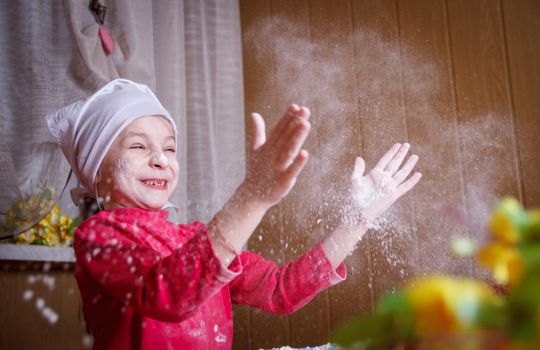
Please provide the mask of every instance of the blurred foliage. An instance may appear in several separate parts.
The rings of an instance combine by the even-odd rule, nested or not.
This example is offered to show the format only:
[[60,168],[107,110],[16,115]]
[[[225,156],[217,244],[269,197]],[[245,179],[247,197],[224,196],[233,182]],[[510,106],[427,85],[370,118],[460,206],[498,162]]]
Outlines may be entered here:
[[334,334],[332,341],[341,347],[352,350],[377,349],[505,349],[540,349],[540,210],[526,211],[516,199],[507,197],[498,201],[492,213],[489,224],[490,232],[489,240],[482,245],[460,239],[453,246],[460,250],[462,256],[464,252],[474,255],[478,263],[488,268],[493,276],[494,285],[489,285],[486,281],[441,275],[427,276],[410,281],[402,288],[381,298],[373,314],[361,316],[351,320]]

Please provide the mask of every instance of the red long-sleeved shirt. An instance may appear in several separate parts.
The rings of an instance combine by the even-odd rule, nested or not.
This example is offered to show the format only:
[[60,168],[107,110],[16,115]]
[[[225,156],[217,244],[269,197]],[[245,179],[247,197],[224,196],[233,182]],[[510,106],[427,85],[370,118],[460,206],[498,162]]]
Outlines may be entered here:
[[250,305],[273,313],[290,313],[302,307],[322,290],[344,279],[346,274],[343,263],[334,271],[319,244],[300,258],[281,267],[253,253],[245,252],[238,256],[228,268],[223,267],[214,253],[205,225],[199,222],[188,225],[177,225],[167,221],[167,211],[149,211],[137,208],[122,208],[104,211],[89,218],[76,231],[74,243],[76,258],[75,276],[81,293],[85,314],[94,337],[94,349],[230,349],[232,345],[232,302]]

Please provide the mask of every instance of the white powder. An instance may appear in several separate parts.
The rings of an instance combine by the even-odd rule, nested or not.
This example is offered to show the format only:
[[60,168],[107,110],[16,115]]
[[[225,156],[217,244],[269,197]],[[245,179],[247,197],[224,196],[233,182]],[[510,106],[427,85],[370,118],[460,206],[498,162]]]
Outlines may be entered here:
[[[360,254],[369,255],[370,270],[377,285],[396,282],[395,278],[436,272],[463,273],[471,262],[454,258],[448,246],[451,236],[482,236],[495,197],[499,189],[512,181],[501,168],[501,164],[510,169],[514,166],[508,117],[493,114],[488,111],[475,116],[468,116],[465,122],[458,119],[451,107],[441,106],[439,94],[449,88],[438,77],[448,75],[448,66],[440,66],[421,50],[407,42],[382,36],[372,31],[358,28],[349,38],[358,48],[352,61],[350,47],[338,45],[344,41],[336,36],[343,34],[329,32],[324,36],[318,35],[316,42],[311,40],[309,24],[275,17],[266,19],[246,31],[245,40],[255,56],[266,64],[272,55],[272,67],[266,76],[257,77],[259,88],[254,99],[255,106],[261,106],[263,116],[279,116],[290,102],[304,104],[312,110],[312,132],[305,146],[310,153],[310,159],[292,191],[285,200],[286,217],[295,221],[295,235],[303,235],[300,239],[284,237],[282,247],[291,242],[303,241],[287,248],[287,255],[300,254],[316,243],[348,215],[343,209],[351,193],[358,205],[364,207],[380,196],[383,185],[374,190],[361,181],[351,183],[354,159],[358,155],[366,159],[366,173],[370,170],[391,144],[409,140],[395,139],[396,135],[406,135],[402,127],[419,128],[412,133],[420,139],[411,141],[411,152],[419,155],[418,169],[425,175],[415,189],[397,201],[385,215],[377,221],[378,231],[369,233],[371,252],[357,252],[347,260],[351,270],[366,272]],[[282,224],[277,218],[266,218],[274,229]],[[278,96],[277,105],[268,105],[269,96]],[[398,108],[405,110],[406,116],[395,115]],[[460,213],[458,222],[452,212]],[[391,279],[384,277],[393,271]]]
[[30,301],[28,300],[32,299],[33,295],[34,294],[32,290],[25,290],[22,297],[24,301]]
[[121,179],[129,179],[132,173],[131,166],[129,162],[127,160],[123,159],[119,159],[115,161],[114,168],[114,172],[117,177]]
[[[366,208],[373,202],[382,197],[385,193],[384,188],[391,179],[390,173],[382,171],[381,169],[373,169],[373,177],[369,176],[365,176],[359,177],[355,175],[352,179],[352,189],[351,194],[356,204],[360,208]],[[373,179],[380,179],[377,184]]]
[[38,298],[37,300],[36,298],[36,304],[35,302],[36,307],[38,310],[42,310],[44,308],[45,304],[45,302],[42,298]]
[[162,153],[160,153],[158,158],[157,158],[160,163],[165,167],[167,167],[169,165],[169,161],[167,157]]
[[48,307],[44,307],[42,311],[42,315],[50,324],[54,324],[58,321],[59,317],[57,313],[55,311]]

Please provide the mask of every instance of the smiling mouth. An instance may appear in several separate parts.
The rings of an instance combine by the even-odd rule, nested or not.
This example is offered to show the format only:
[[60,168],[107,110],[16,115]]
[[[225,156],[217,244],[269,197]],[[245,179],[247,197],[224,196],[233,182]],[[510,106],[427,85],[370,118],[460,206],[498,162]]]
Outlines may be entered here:
[[154,189],[158,189],[163,190],[167,189],[167,185],[168,181],[166,180],[151,179],[148,179],[140,181],[146,186]]

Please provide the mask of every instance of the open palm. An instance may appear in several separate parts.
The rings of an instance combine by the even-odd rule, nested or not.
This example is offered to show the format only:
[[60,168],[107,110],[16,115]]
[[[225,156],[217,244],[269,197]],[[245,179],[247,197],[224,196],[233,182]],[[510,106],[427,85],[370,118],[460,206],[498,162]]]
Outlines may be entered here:
[[287,195],[294,185],[299,174],[308,160],[308,153],[302,147],[310,130],[310,124],[308,120],[310,116],[309,108],[292,105],[278,123],[266,140],[265,124],[262,116],[256,113],[252,114],[252,141],[248,156],[245,182],[259,201],[270,206],[274,205]]
[[417,172],[414,175],[407,179],[419,159],[417,155],[412,155],[402,167],[402,164],[411,146],[407,143],[402,144],[396,143],[383,156],[376,165],[367,175],[363,175],[365,170],[365,162],[363,158],[357,156],[352,177],[352,185],[351,192],[353,201],[356,207],[360,209],[362,214],[368,221],[372,222],[383,213],[399,198],[415,186],[421,178],[421,174]]

